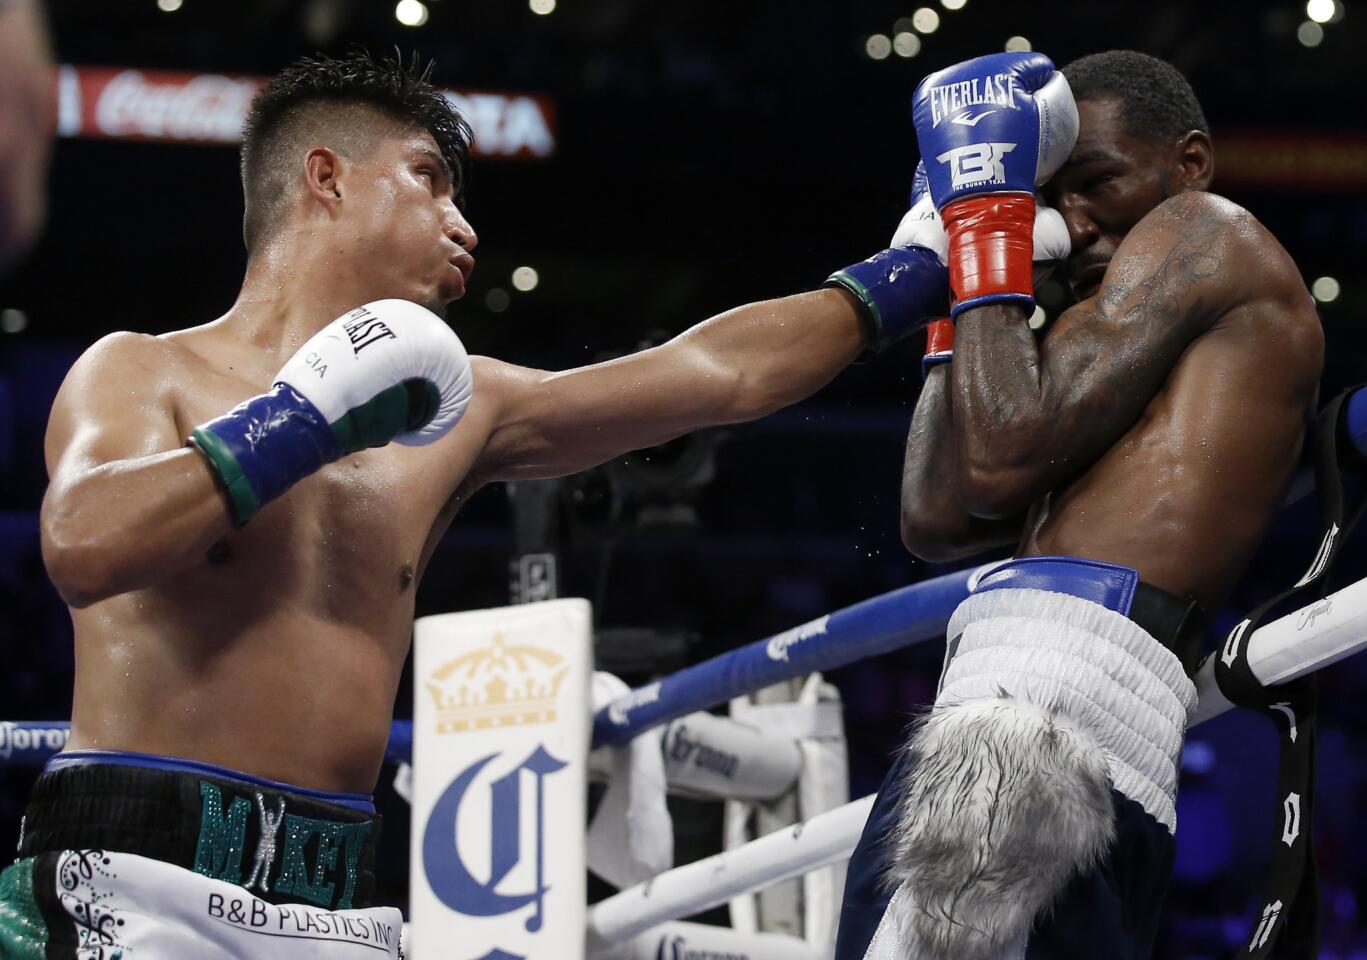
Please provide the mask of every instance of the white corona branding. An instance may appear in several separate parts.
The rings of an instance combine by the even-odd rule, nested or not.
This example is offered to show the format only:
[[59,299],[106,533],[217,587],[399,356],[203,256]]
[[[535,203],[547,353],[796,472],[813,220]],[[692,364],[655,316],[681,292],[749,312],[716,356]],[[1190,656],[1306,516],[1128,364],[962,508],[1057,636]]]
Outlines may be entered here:
[[1332,598],[1324,598],[1300,610],[1296,619],[1296,630],[1301,631],[1314,626],[1315,620],[1322,616],[1332,613]]
[[70,731],[63,727],[21,727],[12,722],[0,722],[0,758],[9,759],[15,750],[23,751],[41,749],[51,752],[60,751],[65,745]]
[[656,952],[656,960],[753,960],[749,953],[735,951],[690,947],[683,936],[674,936],[662,939]]
[[609,719],[616,725],[625,725],[629,719],[630,712],[638,707],[659,701],[661,683],[656,681],[620,697],[611,702],[608,708]]
[[773,661],[788,662],[788,650],[796,644],[816,636],[825,634],[830,616],[826,615],[815,620],[776,635],[769,640],[766,649],[767,656]]
[[976,117],[964,115],[968,108],[984,104],[1018,110],[1015,99],[1016,86],[1014,76],[1009,74],[997,74],[931,87],[927,92],[931,108],[933,126],[937,126],[946,119],[973,126],[986,113],[978,112]]
[[562,656],[552,651],[527,644],[508,645],[502,632],[495,632],[489,647],[473,651],[441,665],[429,677],[424,685],[433,698],[437,711],[437,733],[449,733],[552,722],[556,719],[559,690],[570,669]]

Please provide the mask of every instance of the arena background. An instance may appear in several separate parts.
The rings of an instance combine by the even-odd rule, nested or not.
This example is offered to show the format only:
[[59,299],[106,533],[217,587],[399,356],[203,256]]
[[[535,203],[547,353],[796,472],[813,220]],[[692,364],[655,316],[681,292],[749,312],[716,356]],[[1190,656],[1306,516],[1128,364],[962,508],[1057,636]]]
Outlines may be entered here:
[[[840,266],[882,247],[903,211],[916,155],[908,97],[924,72],[1025,41],[1062,63],[1087,52],[1127,46],[1170,59],[1190,78],[1212,121],[1218,189],[1252,210],[1287,246],[1317,294],[1329,344],[1322,397],[1367,379],[1367,289],[1359,261],[1367,243],[1366,8],[1341,3],[1013,2],[998,0],[827,3],[618,0],[408,0],[62,0],[48,7],[58,63],[75,66],[263,77],[305,52],[401,48],[437,58],[439,83],[457,89],[533,96],[553,142],[516,143],[507,113],[487,117],[488,146],[506,133],[516,158],[481,157],[474,170],[467,211],[481,237],[471,290],[450,317],[471,351],[556,369],[631,350],[738,303],[809,289]],[[897,493],[905,428],[920,385],[917,342],[847,372],[812,400],[761,422],[670,445],[558,485],[495,486],[477,496],[444,539],[418,596],[419,614],[508,603],[510,561],[521,551],[550,546],[561,556],[561,593],[595,601],[604,663],[637,681],[942,570],[908,557],[897,537]],[[228,146],[105,138],[94,119],[55,147],[47,237],[0,289],[0,718],[41,719],[70,715],[70,621],[42,569],[36,516],[45,484],[40,443],[51,399],[73,358],[101,335],[120,328],[152,333],[213,320],[232,303],[244,266],[235,150]],[[1247,935],[1271,818],[1272,738],[1260,719],[1232,714],[1201,728],[1185,748],[1177,872],[1159,958],[1217,957]],[[1367,837],[1358,820],[1367,792],[1367,713],[1360,707],[1367,657],[1330,668],[1324,676],[1318,835],[1325,923],[1324,958],[1367,958]],[[832,675],[845,697],[854,797],[875,790],[911,709],[930,700],[941,653],[929,647],[859,664]],[[1295,578],[1311,555],[1314,511],[1305,503],[1281,517],[1231,610]],[[407,811],[384,782],[379,789],[389,840],[383,876],[388,902],[405,902]],[[704,806],[680,803],[680,862],[715,847],[720,825]],[[14,836],[31,773],[0,768],[0,836]],[[1361,535],[1348,549],[1337,583],[1367,575]],[[1065,305],[1057,288],[1044,298],[1052,311]],[[412,715],[406,690],[395,715]]]

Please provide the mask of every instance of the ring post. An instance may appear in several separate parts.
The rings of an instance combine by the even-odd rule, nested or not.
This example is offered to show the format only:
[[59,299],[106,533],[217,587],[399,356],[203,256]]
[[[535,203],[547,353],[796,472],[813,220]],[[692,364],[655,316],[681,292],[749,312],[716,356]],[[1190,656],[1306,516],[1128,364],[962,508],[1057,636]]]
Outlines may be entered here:
[[592,652],[590,606],[585,600],[565,599],[497,609],[422,618],[414,625],[415,702],[410,897],[414,952],[417,956],[450,957],[454,946],[461,957],[552,957],[582,960],[586,910],[585,831]]

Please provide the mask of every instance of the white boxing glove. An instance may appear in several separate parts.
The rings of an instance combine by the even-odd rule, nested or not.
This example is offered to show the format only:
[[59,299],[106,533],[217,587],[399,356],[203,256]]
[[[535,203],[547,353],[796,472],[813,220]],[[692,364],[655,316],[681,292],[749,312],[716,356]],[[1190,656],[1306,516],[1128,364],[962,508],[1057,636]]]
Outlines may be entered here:
[[[471,397],[472,381],[468,356],[458,336],[443,320],[419,304],[391,298],[363,305],[335,320],[308,340],[277,373],[275,382],[293,387],[319,410],[336,432],[338,423],[350,418],[352,431],[361,443],[343,442],[343,455],[368,446],[382,446],[391,439],[404,445],[422,446],[441,438],[463,415]],[[389,431],[395,422],[403,422],[399,433]],[[403,385],[403,397],[391,388]]]
[[409,445],[424,445],[439,439],[461,419],[471,399],[472,379],[468,356],[458,337],[439,317],[417,304],[402,300],[381,300],[354,309],[314,334],[281,368],[270,391],[243,402],[228,413],[195,428],[189,441],[203,452],[226,490],[234,522],[241,526],[265,504],[325,464],[367,447],[383,446],[392,440]]

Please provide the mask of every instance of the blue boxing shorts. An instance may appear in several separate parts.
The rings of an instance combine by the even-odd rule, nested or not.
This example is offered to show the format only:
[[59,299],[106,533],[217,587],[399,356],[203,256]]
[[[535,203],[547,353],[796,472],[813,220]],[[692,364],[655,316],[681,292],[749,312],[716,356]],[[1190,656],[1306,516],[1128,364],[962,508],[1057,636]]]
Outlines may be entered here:
[[1200,606],[1143,583],[1131,568],[1072,558],[1036,557],[1009,561],[983,575],[950,621],[945,667],[935,705],[915,727],[884,782],[848,869],[835,960],[1095,960],[1141,960],[1151,953],[1174,856],[1175,800],[1181,743],[1196,691],[1188,676],[1204,634]]

